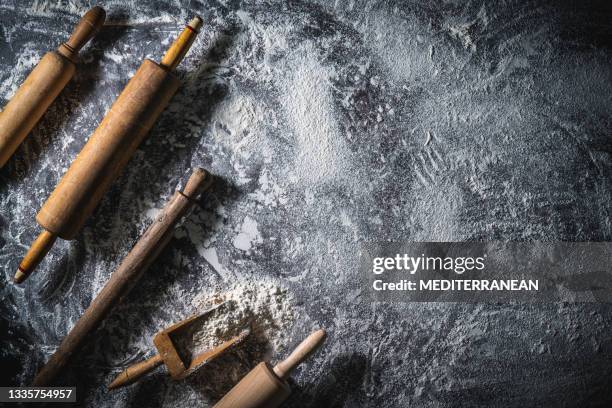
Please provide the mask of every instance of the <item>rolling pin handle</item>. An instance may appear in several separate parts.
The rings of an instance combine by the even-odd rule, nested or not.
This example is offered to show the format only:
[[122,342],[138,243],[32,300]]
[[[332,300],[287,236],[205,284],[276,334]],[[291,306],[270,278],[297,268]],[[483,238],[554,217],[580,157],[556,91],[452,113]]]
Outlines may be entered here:
[[273,370],[276,375],[281,379],[286,379],[294,369],[313,353],[323,342],[326,336],[325,330],[319,329],[311,334],[303,341],[298,346],[286,359],[275,366]]
[[202,19],[200,17],[196,16],[189,22],[183,31],[167,51],[160,63],[160,66],[164,67],[166,70],[171,71],[175,69],[185,56],[196,37],[203,23]]
[[35,269],[52,247],[57,238],[55,234],[46,230],[44,230],[33,243],[26,255],[21,262],[14,277],[14,282],[18,284],[22,283]]
[[146,374],[150,372],[163,363],[162,356],[158,354],[149,359],[138,363],[131,366],[118,375],[112,383],[108,385],[108,389],[110,390],[122,387],[133,383]]
[[200,168],[196,168],[193,172],[186,183],[185,186],[181,192],[183,195],[190,199],[197,199],[198,195],[208,186],[212,180],[212,177],[204,170]]
[[68,58],[74,60],[82,47],[91,39],[104,23],[106,16],[105,10],[102,7],[96,6],[92,8],[82,17],[72,33],[69,39],[58,48],[58,52]]

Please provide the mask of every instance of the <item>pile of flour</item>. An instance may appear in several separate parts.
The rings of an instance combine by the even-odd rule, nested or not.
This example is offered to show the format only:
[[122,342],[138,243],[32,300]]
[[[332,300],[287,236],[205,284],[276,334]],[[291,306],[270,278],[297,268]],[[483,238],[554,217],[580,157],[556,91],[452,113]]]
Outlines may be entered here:
[[245,281],[235,283],[230,289],[222,293],[204,292],[195,297],[192,304],[197,313],[207,312],[199,319],[189,325],[189,330],[183,333],[177,333],[175,341],[177,348],[183,357],[188,360],[240,334],[246,329],[251,329],[250,340],[246,340],[247,345],[256,346],[263,355],[283,349],[286,335],[295,319],[291,307],[292,298],[288,291],[272,281],[252,282]]
[[194,374],[189,377],[189,381],[213,398],[220,398],[258,363],[282,356],[283,349],[287,346],[290,330],[294,320],[292,305],[294,301],[293,296],[276,282],[269,280],[256,281],[236,281],[227,291],[221,292],[206,291],[196,296],[191,303],[196,313],[210,312],[191,325],[187,331],[172,339],[183,360],[187,363],[197,355],[241,334],[247,327],[251,331],[244,341],[214,360],[204,365]]

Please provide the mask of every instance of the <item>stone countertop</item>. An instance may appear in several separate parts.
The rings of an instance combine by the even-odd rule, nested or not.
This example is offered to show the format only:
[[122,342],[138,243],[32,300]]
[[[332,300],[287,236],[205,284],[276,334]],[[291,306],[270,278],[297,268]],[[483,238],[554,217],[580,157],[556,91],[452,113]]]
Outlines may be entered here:
[[[501,240],[611,241],[612,180],[610,15],[603,2],[584,5],[553,2],[347,2],[224,2],[104,1],[108,23],[83,52],[76,76],[0,174],[0,364],[4,385],[27,385],[168,198],[196,165],[215,173],[216,182],[138,285],[94,336],[61,381],[78,385],[78,397],[86,406],[208,406],[228,389],[203,390],[197,380],[174,382],[161,370],[133,386],[110,394],[105,387],[120,369],[152,353],[151,335],[191,312],[193,297],[209,290],[222,290],[236,282],[272,281],[291,292],[296,319],[283,338],[289,348],[317,326],[330,332],[324,348],[295,373],[289,407],[353,406],[494,407],[609,405],[612,374],[611,308],[606,304],[540,304],[372,303],[358,279],[359,242],[391,240],[432,241]],[[196,13],[204,17],[204,27],[178,72],[183,86],[74,242],[59,241],[28,282],[18,287],[10,283],[18,262],[39,231],[33,217],[144,57],[158,61],[184,24]],[[59,3],[0,1],[0,103],[4,105],[45,51],[57,48],[89,5],[82,2]]]

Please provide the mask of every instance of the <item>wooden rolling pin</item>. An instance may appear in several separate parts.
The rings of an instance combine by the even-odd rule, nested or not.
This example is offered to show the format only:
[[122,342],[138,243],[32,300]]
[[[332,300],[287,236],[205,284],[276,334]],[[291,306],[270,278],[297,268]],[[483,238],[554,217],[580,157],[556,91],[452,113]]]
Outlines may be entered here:
[[45,54],[8,103],[0,115],[0,169],[6,163],[59,94],[73,76],[76,70],[75,65],[78,53],[83,46],[89,41],[103,24],[105,20],[105,12],[103,8],[95,6],[82,17],[68,41],[60,45],[56,51],[51,51]]
[[43,231],[35,241],[19,266],[14,278],[16,283],[22,283],[36,267],[53,245],[57,237],[68,240],[74,238],[111,184],[119,175],[132,155],[179,87],[180,81],[172,72],[185,55],[193,42],[202,23],[201,18],[195,17],[186,27],[180,36],[167,51],[160,64],[146,59],[132,78],[58,184],[37,215],[36,220],[43,227]]
[[272,368],[270,364],[263,362],[258,365],[252,370],[217,403],[213,408],[275,408],[279,406],[287,399],[291,392],[290,388],[286,380],[292,371],[323,343],[325,336],[325,331],[321,329],[311,334],[293,351],[289,357]]
[[46,364],[39,372],[34,380],[33,386],[49,386],[64,367],[83,344],[89,334],[93,333],[103,320],[110,312],[135,285],[143,274],[157,257],[173,235],[174,229],[179,220],[193,207],[195,200],[206,187],[210,185],[212,179],[203,169],[196,169],[188,180],[182,192],[177,190],[170,200],[132,249],[112,275],[109,280],[64,339]]

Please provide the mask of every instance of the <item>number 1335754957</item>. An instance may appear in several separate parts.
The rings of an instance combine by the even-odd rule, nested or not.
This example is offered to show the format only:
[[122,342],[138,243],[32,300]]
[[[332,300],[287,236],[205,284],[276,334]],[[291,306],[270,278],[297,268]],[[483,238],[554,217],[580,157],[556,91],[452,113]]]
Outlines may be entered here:
[[75,387],[0,387],[0,402],[36,402],[51,401],[76,402],[76,392]]

